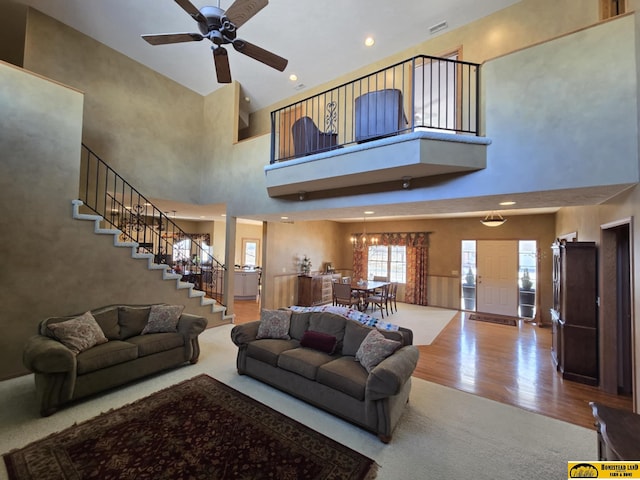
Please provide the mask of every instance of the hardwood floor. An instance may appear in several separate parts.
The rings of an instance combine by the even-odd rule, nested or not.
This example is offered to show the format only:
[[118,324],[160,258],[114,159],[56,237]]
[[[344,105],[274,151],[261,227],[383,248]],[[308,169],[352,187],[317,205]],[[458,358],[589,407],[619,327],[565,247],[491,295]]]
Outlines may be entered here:
[[[564,380],[556,371],[551,358],[551,330],[547,327],[541,328],[536,325],[520,321],[516,327],[471,320],[466,313],[460,311],[430,346],[420,346],[420,359],[413,376],[426,380],[585,427],[594,429],[594,420],[588,402],[595,401],[609,406],[632,410],[632,397],[610,395],[602,392],[598,388]],[[259,301],[235,301],[236,324],[258,319],[260,307]]]

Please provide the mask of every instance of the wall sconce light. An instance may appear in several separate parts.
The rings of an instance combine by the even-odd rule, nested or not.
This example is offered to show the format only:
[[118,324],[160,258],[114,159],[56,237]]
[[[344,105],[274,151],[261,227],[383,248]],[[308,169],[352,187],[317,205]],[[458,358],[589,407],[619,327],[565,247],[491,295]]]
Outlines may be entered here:
[[411,185],[411,178],[413,177],[406,176],[404,177],[402,177],[402,188],[405,189],[409,189]]
[[499,213],[492,212],[486,216],[481,222],[484,225],[490,227],[495,227],[500,226],[506,222],[506,218],[505,220]]
[[304,201],[306,197],[306,192],[304,191],[299,191],[298,193],[298,197],[300,201]]

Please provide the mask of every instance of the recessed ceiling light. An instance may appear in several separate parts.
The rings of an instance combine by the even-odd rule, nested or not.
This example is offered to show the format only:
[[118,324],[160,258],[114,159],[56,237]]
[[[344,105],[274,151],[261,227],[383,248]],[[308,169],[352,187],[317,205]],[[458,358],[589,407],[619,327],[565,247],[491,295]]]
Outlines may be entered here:
[[499,205],[504,206],[509,206],[514,205],[517,203],[514,201],[503,201],[505,202],[500,202]]
[[370,36],[366,38],[364,42],[367,47],[370,47],[374,45],[375,41],[373,37]]
[[282,220],[286,220],[290,218],[287,216],[282,216],[280,217]]
[[296,74],[292,74],[289,76],[289,80],[292,81],[297,81],[298,79],[298,78]]

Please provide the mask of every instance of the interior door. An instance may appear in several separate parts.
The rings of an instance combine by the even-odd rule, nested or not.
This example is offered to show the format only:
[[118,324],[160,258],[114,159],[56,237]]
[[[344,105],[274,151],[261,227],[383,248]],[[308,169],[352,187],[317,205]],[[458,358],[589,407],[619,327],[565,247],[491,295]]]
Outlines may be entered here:
[[518,316],[518,242],[514,240],[502,241],[479,241],[477,243],[477,280],[476,287],[477,303],[476,308],[477,312],[513,316]]

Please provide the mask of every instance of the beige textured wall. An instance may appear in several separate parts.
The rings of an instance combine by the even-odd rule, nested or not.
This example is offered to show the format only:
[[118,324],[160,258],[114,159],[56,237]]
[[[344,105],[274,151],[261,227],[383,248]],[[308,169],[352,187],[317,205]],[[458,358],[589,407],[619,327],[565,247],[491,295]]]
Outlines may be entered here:
[[203,167],[202,146],[201,140],[204,132],[202,124],[203,108],[202,97],[123,55],[31,8],[28,17],[25,68],[80,90],[85,94],[83,117],[82,141],[128,181],[147,196],[197,203],[200,191],[200,173]]
[[250,135],[264,134],[270,131],[270,112],[333,87],[419,54],[437,56],[444,55],[456,50],[462,46],[462,60],[479,63],[535,43],[570,32],[594,23],[598,20],[598,0],[523,0],[511,6],[463,27],[443,33],[431,39],[426,28],[424,42],[380,61],[348,73],[327,83],[302,91],[297,95],[253,113],[250,117]]
[[312,272],[322,269],[324,262],[331,262],[337,268],[345,264],[345,254],[347,246],[344,242],[344,227],[336,222],[322,221],[297,223],[279,223],[271,222],[267,224],[266,265],[264,271],[264,284],[266,288],[262,299],[264,308],[278,308],[294,304],[297,297],[297,291],[296,287],[297,275],[300,271],[299,263],[306,254],[312,261]]
[[262,264],[261,252],[262,248],[262,225],[256,225],[242,222],[238,222],[236,228],[236,237],[235,260],[234,264],[243,265],[243,252],[242,248],[244,239],[257,239],[259,242],[259,247],[257,263],[260,267]]
[[93,234],[93,223],[73,220],[71,202],[77,195],[82,125],[83,95],[77,91],[0,62],[0,107],[0,203],[4,208],[0,226],[0,243],[11,253],[3,257],[3,267],[0,271],[0,302],[3,306],[0,323],[3,334],[0,338],[0,380],[27,372],[22,365],[22,347],[26,339],[37,332],[37,322],[50,316],[71,314],[114,303],[175,303],[187,305],[187,311],[210,316],[211,307],[200,307],[197,300],[189,299],[186,290],[176,291],[175,282],[158,282],[162,272],[148,270],[145,261],[131,261],[131,249],[113,248],[113,236]]

